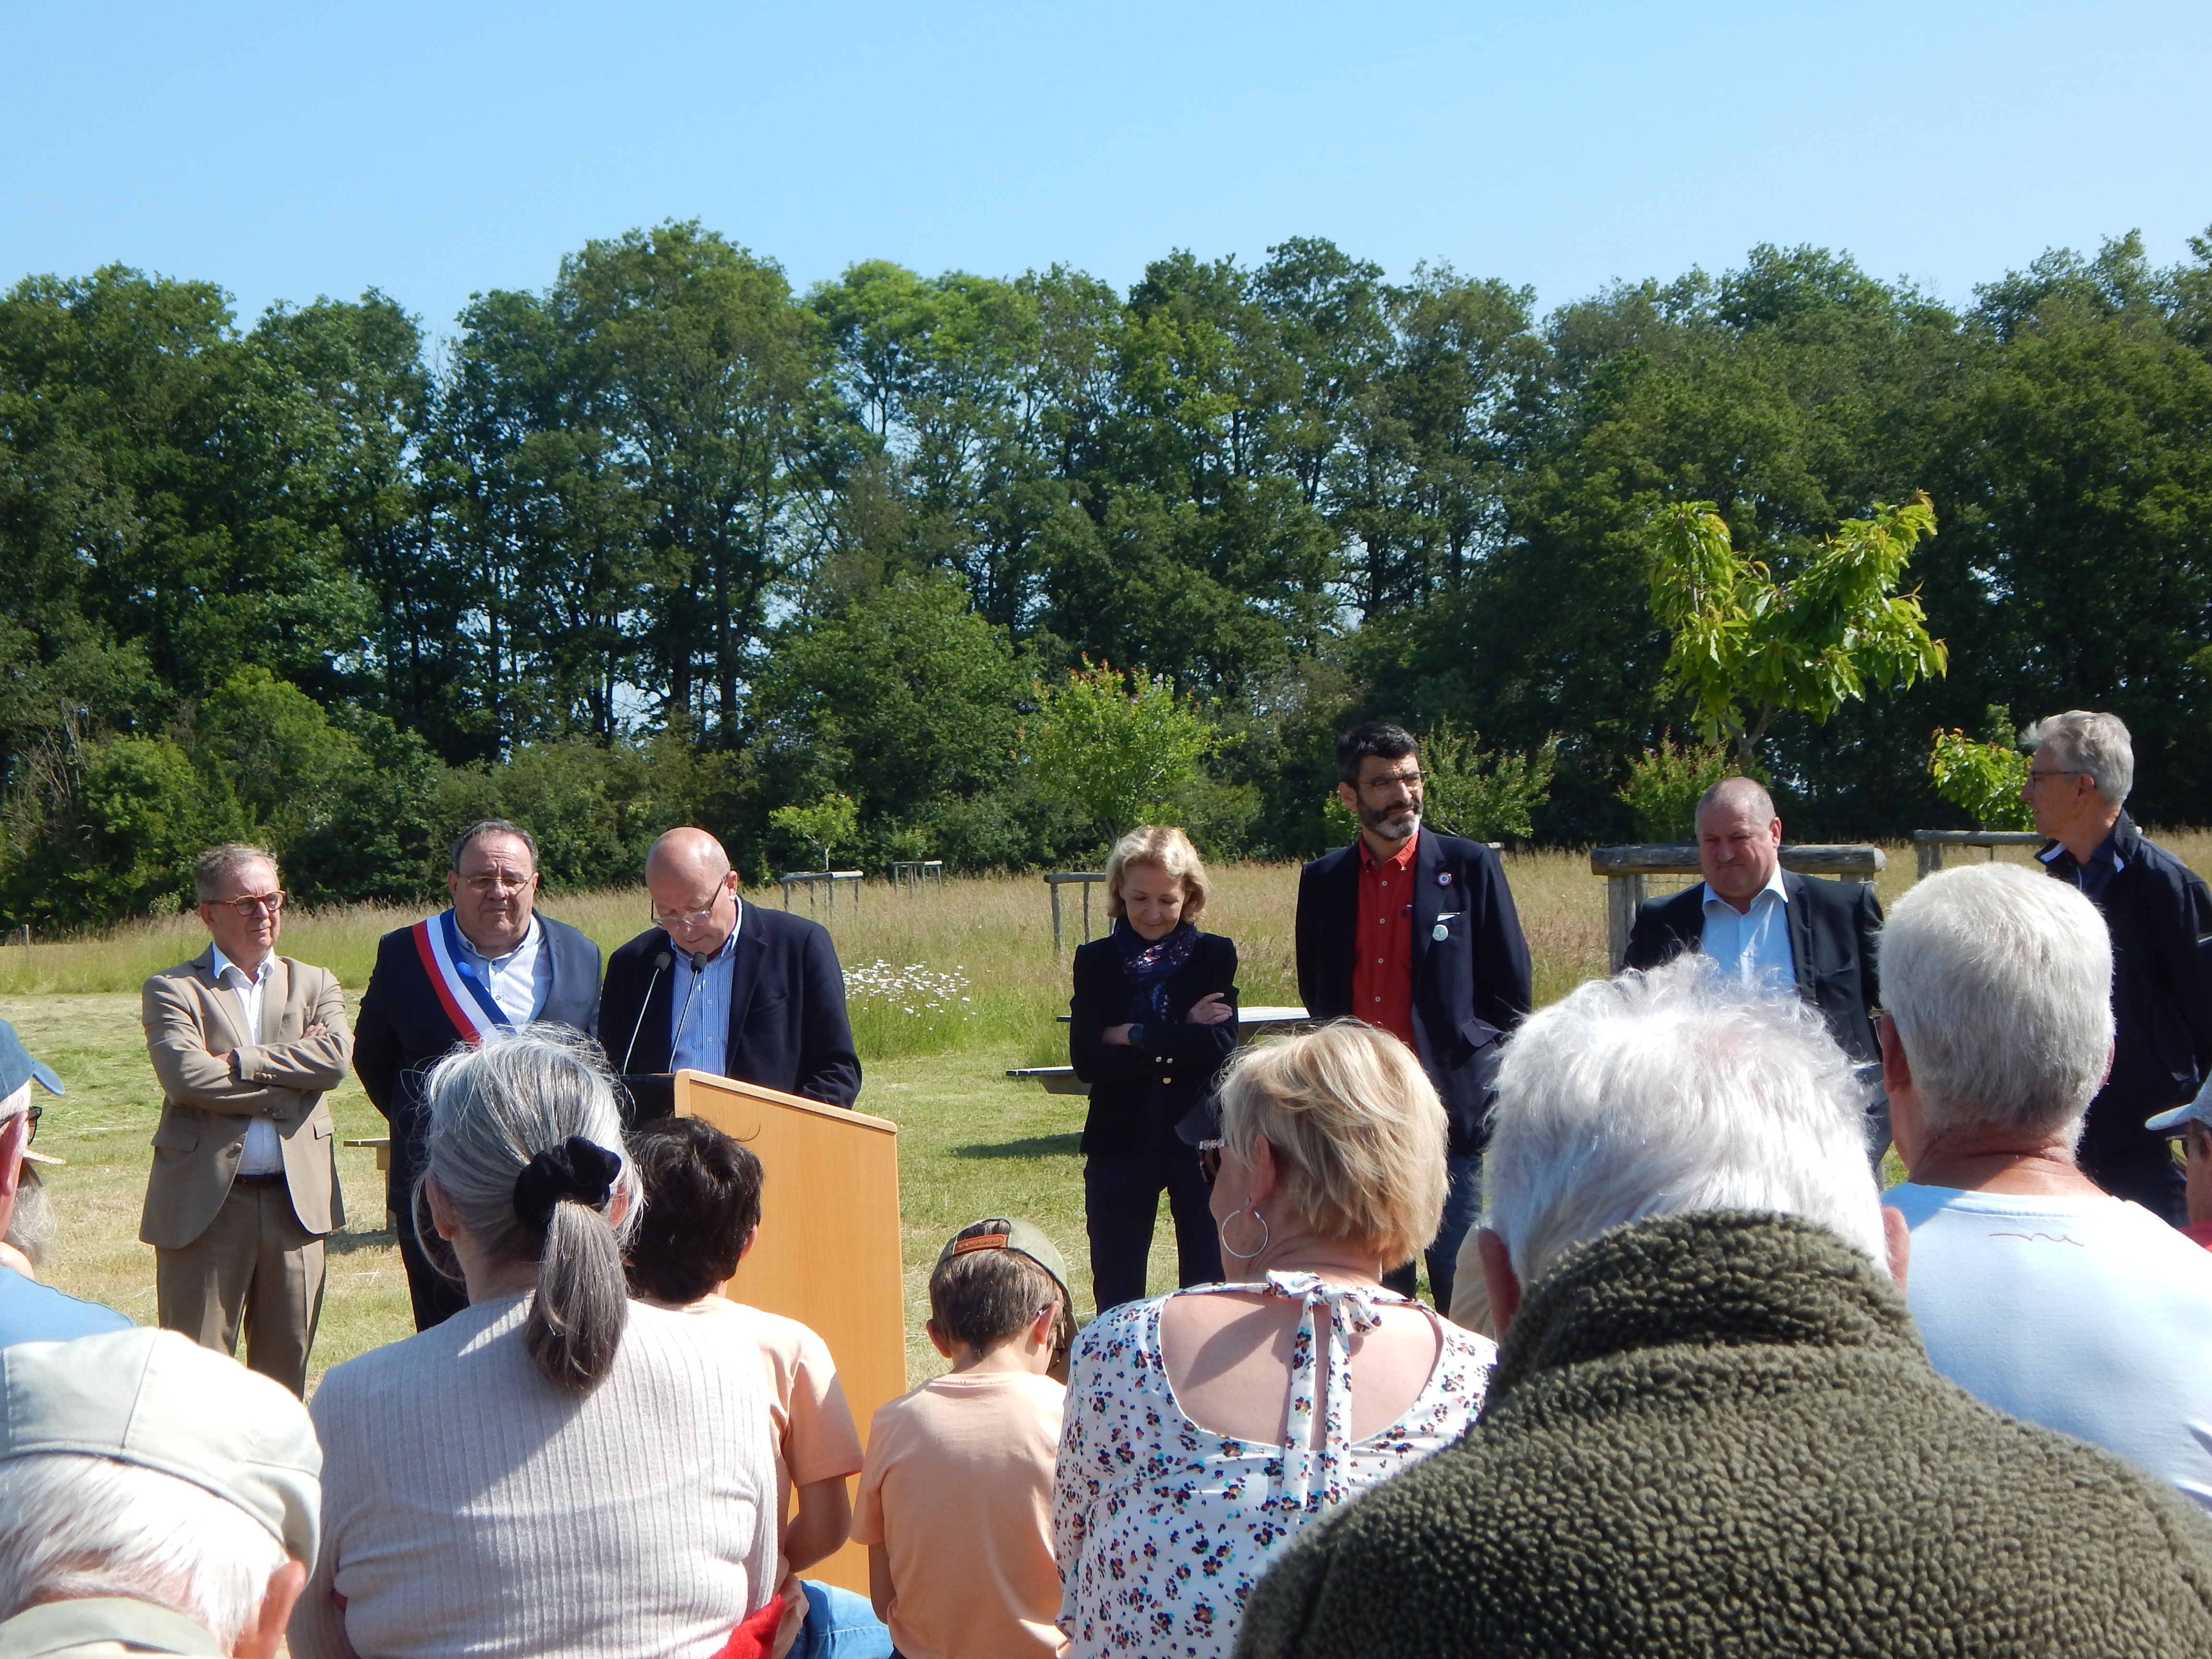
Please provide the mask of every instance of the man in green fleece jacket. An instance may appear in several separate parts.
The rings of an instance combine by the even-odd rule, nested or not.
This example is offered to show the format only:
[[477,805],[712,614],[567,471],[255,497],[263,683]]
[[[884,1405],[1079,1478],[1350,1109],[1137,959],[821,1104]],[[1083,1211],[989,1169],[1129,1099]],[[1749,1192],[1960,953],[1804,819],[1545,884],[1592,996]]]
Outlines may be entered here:
[[1988,1410],[1934,1373],[1881,1258],[1904,1273],[1904,1229],[1881,1208],[1857,1139],[1861,1106],[1844,1058],[1808,1012],[1683,960],[1652,974],[1588,985],[1526,1024],[1504,1054],[1488,1168],[1483,1264],[1504,1345],[1480,1424],[1462,1440],[1306,1531],[1251,1595],[1238,1656],[1569,1655],[1642,1659],[1723,1655],[2166,1656],[2212,1654],[2212,1522],[2160,1483],[2104,1452]]

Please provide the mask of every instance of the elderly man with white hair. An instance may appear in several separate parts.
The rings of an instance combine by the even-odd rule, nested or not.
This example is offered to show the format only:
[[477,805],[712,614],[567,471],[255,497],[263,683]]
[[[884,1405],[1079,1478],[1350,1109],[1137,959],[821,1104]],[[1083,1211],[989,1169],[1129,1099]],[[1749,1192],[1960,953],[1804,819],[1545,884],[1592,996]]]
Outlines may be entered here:
[[[33,1097],[33,1085],[46,1096],[65,1093],[58,1074],[27,1052],[11,1024],[0,1019],[0,1233],[15,1240],[17,1212],[28,1196],[34,1206],[40,1200],[26,1163],[43,1109]],[[126,1316],[100,1304],[84,1301],[35,1281],[25,1269],[34,1267],[36,1252],[22,1252],[21,1265],[0,1256],[0,1347],[32,1340],[59,1341],[131,1326]]]
[[80,1659],[138,1653],[269,1658],[281,1651],[287,1620],[317,1553],[321,1454],[306,1408],[282,1385],[173,1332],[136,1328],[67,1342],[19,1344],[0,1358],[0,1659]]
[[2146,838],[2123,810],[2135,777],[2131,739],[2125,724],[2110,713],[2074,710],[2038,722],[2021,735],[2033,750],[2021,798],[2033,807],[2036,830],[2051,839],[2038,854],[2049,874],[2079,890],[2097,908],[2109,927],[2115,953],[2111,998],[2117,1025],[2111,1069],[2089,1105],[2079,1148],[2081,1167],[2105,1190],[2148,1207],[2177,1227],[2186,1220],[2183,1180],[2145,1119],[2189,1100],[2212,1075],[2212,888],[2170,853]]
[[1249,1601],[1239,1656],[1575,1654],[1587,1659],[1668,1659],[1721,1653],[2160,1656],[2212,1651],[2212,1522],[2153,1478],[2095,1449],[2001,1417],[1950,1385],[1929,1366],[1882,1259],[1903,1271],[1903,1227],[1885,1219],[1861,1142],[1862,1090],[1814,1010],[1757,992],[1690,957],[1654,972],[1589,984],[1532,1018],[1506,1047],[1489,1154],[1482,1261],[1504,1341],[1480,1421],[1463,1438],[1301,1534]]
[[1942,873],[1918,884],[1897,903],[1882,941],[1888,1004],[1881,1030],[1895,1141],[1911,1178],[1888,1195],[1911,1228],[1910,1303],[1935,1366],[1987,1404],[2117,1452],[2212,1507],[2212,1255],[2140,1206],[2107,1194],[2077,1166],[2073,1150],[2113,1048],[2112,948],[2097,910],[2080,893],[2012,866],[1986,865]]

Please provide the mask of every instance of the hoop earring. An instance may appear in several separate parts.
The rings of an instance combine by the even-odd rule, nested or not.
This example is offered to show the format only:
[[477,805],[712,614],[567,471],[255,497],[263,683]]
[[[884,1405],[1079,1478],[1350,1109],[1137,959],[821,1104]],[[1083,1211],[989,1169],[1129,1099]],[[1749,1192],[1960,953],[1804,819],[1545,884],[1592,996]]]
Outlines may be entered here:
[[1251,1261],[1266,1251],[1269,1240],[1269,1231],[1267,1221],[1255,1207],[1249,1212],[1261,1228],[1261,1240],[1252,1252],[1243,1252],[1235,1249],[1226,1238],[1225,1223],[1219,1231],[1221,1248],[1230,1255],[1241,1261]]

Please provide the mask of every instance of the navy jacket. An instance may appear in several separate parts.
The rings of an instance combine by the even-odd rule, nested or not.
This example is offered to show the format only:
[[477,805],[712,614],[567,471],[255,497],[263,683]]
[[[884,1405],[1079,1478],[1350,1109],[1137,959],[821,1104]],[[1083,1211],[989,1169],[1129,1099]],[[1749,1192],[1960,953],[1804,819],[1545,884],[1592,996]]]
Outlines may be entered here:
[[[2203,879],[2150,840],[2123,813],[2113,830],[2114,850],[2124,865],[2095,901],[2108,923],[2114,955],[2115,1054],[2111,1073],[2089,1108],[2082,1142],[2084,1152],[2124,1152],[2164,1158],[2156,1136],[2142,1127],[2145,1118],[2192,1097],[2212,1067],[2212,894]],[[2045,865],[2051,875],[2078,884],[2075,860],[2061,848]]]
[[[1786,871],[1783,874],[1790,941],[1799,997],[1820,1012],[1831,1034],[1855,1062],[1878,1061],[1880,1056],[1871,1016],[1879,1005],[1877,940],[1883,916],[1872,884],[1820,880]],[[1700,882],[1680,892],[1647,902],[1638,908],[1626,954],[1625,967],[1646,970],[1701,945],[1705,885]]]
[[[403,1214],[422,1164],[427,1120],[422,1100],[422,1074],[463,1039],[448,1018],[417,952],[410,927],[384,934],[356,1026],[353,1064],[365,1091],[390,1124],[392,1142],[387,1183],[387,1203]],[[600,966],[599,948],[576,928],[538,913],[545,948],[551,952],[552,975],[546,1001],[535,1018],[594,1035]]]
[[[1529,1012],[1532,1000],[1530,957],[1498,857],[1484,844],[1422,829],[1415,849],[1412,939],[1413,1020],[1417,1055],[1446,1107],[1453,1156],[1477,1153],[1487,1140],[1487,1118],[1502,1037]],[[1357,1015],[1352,999],[1360,854],[1358,842],[1304,866],[1295,924],[1297,981],[1304,1007],[1317,1019]]]
[[1161,1087],[1168,1123],[1176,1122],[1210,1093],[1214,1079],[1237,1044],[1237,1025],[1234,1018],[1212,1025],[1185,1024],[1189,1007],[1210,993],[1221,992],[1235,1008],[1237,956],[1233,942],[1222,936],[1201,933],[1188,962],[1166,981],[1168,1021],[1146,1020],[1143,1046],[1104,1043],[1103,1030],[1128,1021],[1133,985],[1121,971],[1119,950],[1110,936],[1090,941],[1075,951],[1069,1037],[1070,1060],[1078,1076],[1092,1085],[1080,1150],[1086,1155],[1109,1157],[1133,1154],[1143,1147],[1147,1128],[1146,1103],[1152,1086]]
[[[829,933],[819,923],[749,902],[744,906],[732,963],[726,1056],[726,1076],[842,1107],[854,1105],[862,1078],[847,1014],[843,977]],[[632,1079],[670,1071],[673,968],[655,973],[653,958],[675,947],[657,927],[623,945],[611,957],[599,1005],[599,1031],[612,1063]],[[673,1108],[669,1087],[632,1081],[640,1121],[666,1115]]]

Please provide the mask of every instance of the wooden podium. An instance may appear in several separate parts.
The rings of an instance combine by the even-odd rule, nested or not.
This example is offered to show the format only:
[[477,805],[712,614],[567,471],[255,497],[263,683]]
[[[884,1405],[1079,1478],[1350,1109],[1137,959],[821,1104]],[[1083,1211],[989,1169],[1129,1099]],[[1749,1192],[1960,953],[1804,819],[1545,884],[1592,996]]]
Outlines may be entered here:
[[[906,1391],[902,1269],[896,1125],[887,1120],[833,1107],[738,1080],[685,1069],[674,1074],[676,1114],[703,1119],[747,1145],[763,1165],[763,1216],[755,1245],[724,1291],[731,1298],[804,1322],[821,1336],[836,1363],[840,1382],[864,1443],[876,1408]],[[850,1543],[805,1573],[865,1595],[868,1594],[866,1548]]]

